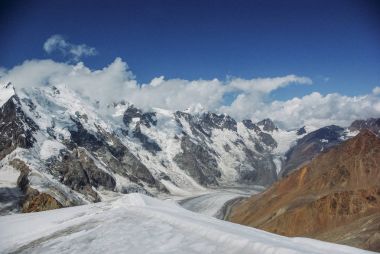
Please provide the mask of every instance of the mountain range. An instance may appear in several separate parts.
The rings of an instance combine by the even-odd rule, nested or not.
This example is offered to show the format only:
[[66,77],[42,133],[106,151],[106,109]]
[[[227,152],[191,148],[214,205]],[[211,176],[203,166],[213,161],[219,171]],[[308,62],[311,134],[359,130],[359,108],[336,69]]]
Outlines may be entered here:
[[124,101],[115,102],[111,105],[103,105],[98,101],[93,101],[64,85],[50,86],[15,90],[12,84],[0,84],[0,175],[1,215],[20,211],[27,212],[85,204],[104,200],[118,193],[128,193],[137,192],[153,196],[166,195],[178,195],[185,196],[209,187],[224,186],[252,185],[269,186],[277,180],[303,165],[325,149],[332,147],[356,135],[361,129],[366,128],[379,132],[379,120],[373,119],[356,121],[348,128],[329,126],[319,129],[307,125],[297,130],[283,130],[276,126],[272,120],[266,119],[255,123],[250,120],[237,121],[228,115],[209,112],[172,111],[156,108],[149,110],[140,109]]

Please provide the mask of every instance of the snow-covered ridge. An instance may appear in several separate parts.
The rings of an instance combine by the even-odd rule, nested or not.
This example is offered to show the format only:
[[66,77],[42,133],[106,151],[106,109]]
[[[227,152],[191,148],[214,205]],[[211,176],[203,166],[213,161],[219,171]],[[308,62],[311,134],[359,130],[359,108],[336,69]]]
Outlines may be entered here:
[[14,94],[15,96],[15,91],[13,85],[11,83],[5,84],[7,85],[0,84],[0,107],[2,107],[4,103],[8,101]]
[[350,247],[304,238],[288,238],[263,231],[220,220],[188,211],[169,200],[163,201],[139,194],[130,194],[105,202],[77,207],[67,208],[37,213],[14,215],[0,217],[0,228],[8,230],[0,230],[0,252],[5,253],[13,252],[32,253],[162,253],[225,253],[296,254],[323,254],[327,253],[342,254],[365,254],[370,252]]

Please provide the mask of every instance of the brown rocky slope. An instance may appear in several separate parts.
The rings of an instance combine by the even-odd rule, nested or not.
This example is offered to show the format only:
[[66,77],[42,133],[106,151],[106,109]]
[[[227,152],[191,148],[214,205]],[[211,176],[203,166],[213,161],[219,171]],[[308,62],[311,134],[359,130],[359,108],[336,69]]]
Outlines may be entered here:
[[283,235],[290,236],[304,236],[344,244],[375,251],[380,251],[380,140],[372,131],[364,130],[355,137],[317,156],[310,163],[277,182],[265,192],[254,196],[235,205],[232,209],[229,220],[236,223],[247,225]]

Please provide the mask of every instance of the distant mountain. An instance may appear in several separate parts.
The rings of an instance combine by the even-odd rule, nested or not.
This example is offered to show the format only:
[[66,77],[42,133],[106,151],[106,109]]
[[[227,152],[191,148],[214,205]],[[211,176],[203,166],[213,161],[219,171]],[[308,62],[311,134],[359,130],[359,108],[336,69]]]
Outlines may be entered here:
[[102,105],[98,102],[93,102],[64,85],[24,89],[16,93],[12,85],[0,85],[0,198],[1,214],[19,211],[27,212],[97,202],[117,193],[138,192],[154,196],[160,194],[185,195],[208,187],[224,185],[251,184],[268,186],[277,180],[284,153],[299,136],[295,131],[285,131],[277,128],[271,120],[267,119],[256,124],[249,120],[238,122],[227,115],[208,112],[194,114],[178,111],[174,112],[157,108],[149,112],[144,111],[126,102],[116,102],[111,105]]
[[[322,152],[341,143],[346,140],[358,134],[362,130],[367,129],[379,136],[380,134],[380,119],[371,118],[366,120],[355,120],[348,128],[344,128],[334,125],[324,127],[308,133],[296,141],[295,145],[290,148],[285,154],[285,158],[282,165],[280,176],[284,176],[297,169],[301,166],[307,163],[317,155]],[[304,127],[299,129],[297,133],[306,134]]]
[[[309,163],[278,181],[271,187],[262,193],[254,196],[236,205],[233,209],[229,219],[234,222],[266,230],[271,232],[288,236],[304,236],[353,246],[380,252],[380,139],[372,131],[365,129],[356,136],[319,154]],[[331,133],[336,140],[334,134],[342,130],[334,126]]]
[[285,158],[280,175],[286,175],[292,171],[297,169],[304,164],[308,162],[318,154],[326,149],[337,145],[344,141],[350,133],[346,132],[344,128],[337,126],[334,125],[321,128],[309,133],[298,140],[295,145],[288,150],[285,155],[286,160]]
[[370,130],[377,135],[380,136],[380,118],[370,118],[366,120],[357,120],[352,123],[349,128],[350,131],[359,131],[363,129],[368,129]]

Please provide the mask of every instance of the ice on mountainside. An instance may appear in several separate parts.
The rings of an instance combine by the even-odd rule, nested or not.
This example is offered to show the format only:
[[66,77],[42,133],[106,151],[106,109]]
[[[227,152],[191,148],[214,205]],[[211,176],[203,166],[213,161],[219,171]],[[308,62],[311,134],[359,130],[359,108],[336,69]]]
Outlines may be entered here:
[[42,145],[40,151],[40,158],[43,160],[49,159],[51,157],[57,157],[60,153],[60,151],[66,149],[66,148],[64,145],[57,141],[51,140],[45,140]]

